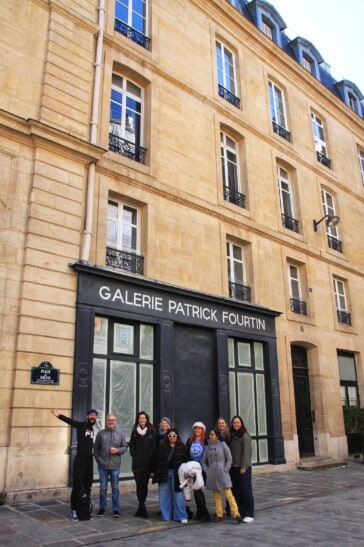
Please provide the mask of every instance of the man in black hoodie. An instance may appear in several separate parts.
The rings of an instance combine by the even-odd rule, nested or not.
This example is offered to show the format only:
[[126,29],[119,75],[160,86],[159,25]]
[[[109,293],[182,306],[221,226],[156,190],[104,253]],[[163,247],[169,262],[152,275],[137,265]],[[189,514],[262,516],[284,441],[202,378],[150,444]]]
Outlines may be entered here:
[[77,429],[77,452],[74,460],[73,469],[73,486],[71,494],[71,520],[78,520],[77,511],[78,502],[84,488],[88,496],[90,495],[93,478],[93,451],[94,435],[93,426],[95,425],[98,412],[94,409],[88,410],[85,421],[82,422],[74,420],[59,413],[57,409],[50,410],[54,416]]

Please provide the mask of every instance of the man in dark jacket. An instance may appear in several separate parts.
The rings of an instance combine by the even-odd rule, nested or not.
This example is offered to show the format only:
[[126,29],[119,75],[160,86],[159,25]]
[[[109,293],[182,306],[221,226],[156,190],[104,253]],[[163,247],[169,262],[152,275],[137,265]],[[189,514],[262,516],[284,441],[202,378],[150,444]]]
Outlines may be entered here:
[[59,413],[57,409],[50,410],[54,416],[77,429],[77,451],[73,465],[73,486],[71,494],[71,520],[78,520],[77,509],[78,503],[84,488],[89,498],[93,479],[93,449],[94,435],[93,426],[95,425],[98,412],[94,409],[88,410],[85,421],[82,422],[74,420]]
[[96,437],[94,448],[94,455],[98,465],[100,484],[100,505],[97,517],[103,517],[107,503],[107,491],[108,479],[110,481],[112,492],[112,504],[113,518],[119,518],[119,485],[118,485],[121,462],[121,455],[127,451],[127,444],[124,432],[116,428],[116,416],[109,413],[106,417],[106,428],[99,431]]

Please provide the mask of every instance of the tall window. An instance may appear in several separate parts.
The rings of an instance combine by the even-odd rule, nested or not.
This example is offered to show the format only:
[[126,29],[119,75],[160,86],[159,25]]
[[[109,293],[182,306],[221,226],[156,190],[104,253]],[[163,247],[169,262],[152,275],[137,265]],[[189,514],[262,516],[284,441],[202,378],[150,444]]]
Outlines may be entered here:
[[107,234],[106,265],[135,273],[143,274],[143,257],[139,256],[140,238],[139,215],[138,209],[125,204],[122,204],[109,199],[108,206]]
[[289,175],[287,171],[278,165],[277,168],[278,185],[280,197],[281,214],[282,218],[282,223],[284,227],[293,231],[298,232],[299,222],[294,217],[293,202],[292,198],[291,183]]
[[362,179],[363,185],[364,183],[364,153],[362,150],[358,149],[358,153],[359,167]]
[[231,242],[227,242],[227,261],[229,285],[229,293],[231,297],[246,301],[251,301],[251,293],[250,288],[246,283],[246,267],[243,247],[242,247]]
[[[92,379],[92,406],[98,409],[101,428],[105,426],[105,416],[109,411],[115,414],[128,440],[132,429],[137,412],[141,409],[145,410],[153,420],[154,402],[154,371],[156,364],[154,354],[154,326],[110,319],[96,315],[94,330],[93,362]],[[131,463],[130,458],[127,454],[122,457],[122,476],[130,475]]]
[[351,315],[348,310],[347,298],[346,293],[345,282],[342,280],[334,277],[333,281],[335,298],[337,313],[338,322],[347,325],[351,326]]
[[238,415],[242,416],[248,431],[252,437],[252,446],[253,450],[252,459],[253,463],[264,463],[268,462],[268,441],[266,401],[265,390],[265,375],[264,348],[262,343],[258,342],[253,342],[232,338],[228,338],[229,384],[230,406],[230,412],[231,416]]
[[149,48],[150,39],[146,36],[147,32],[147,0],[115,0],[115,29],[122,34],[126,36],[140,45],[146,48]]
[[[343,251],[342,247],[342,243],[339,238],[339,232],[337,226],[330,226],[326,225],[326,231],[328,240],[328,244],[330,248],[339,252]],[[324,215],[336,216],[335,209],[335,204],[333,196],[328,192],[324,190],[321,191],[323,207]]]
[[110,112],[109,143],[109,150],[115,152],[139,162],[144,163],[146,151],[142,146],[143,106],[143,93],[141,88],[126,78],[113,74],[112,81]]
[[338,351],[338,360],[340,380],[341,400],[342,406],[360,406],[356,371],[355,356],[353,353]]
[[324,128],[322,120],[315,115],[316,114],[311,113],[311,118],[314,138],[316,154],[317,156],[317,160],[324,165],[331,168],[331,163],[328,157],[325,136]]
[[298,266],[293,264],[288,264],[288,275],[290,295],[290,307],[291,311],[298,314],[307,315],[307,307],[306,302],[302,300],[302,292],[300,274],[300,270]]
[[284,94],[282,90],[274,83],[269,81],[269,93],[272,122],[274,132],[278,134],[282,137],[289,141],[290,139],[290,134],[287,128],[287,121],[285,104],[284,99]]
[[221,131],[220,135],[221,155],[222,172],[224,192],[224,199],[241,207],[245,207],[245,196],[240,191],[240,185],[239,166],[237,150],[237,143],[229,136]]
[[308,72],[312,74],[313,70],[312,67],[313,63],[312,59],[307,56],[307,55],[303,53],[302,58],[302,62],[303,66]]
[[233,53],[223,44],[217,41],[216,44],[217,71],[219,95],[235,106],[239,108],[240,100],[237,96],[236,83],[235,66]]

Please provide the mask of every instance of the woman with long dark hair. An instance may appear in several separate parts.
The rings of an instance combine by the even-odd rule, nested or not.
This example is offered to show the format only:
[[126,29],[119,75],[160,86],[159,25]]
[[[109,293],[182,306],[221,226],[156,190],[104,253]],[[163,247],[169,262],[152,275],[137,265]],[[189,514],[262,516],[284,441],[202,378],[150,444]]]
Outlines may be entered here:
[[173,520],[183,523],[187,523],[187,517],[184,493],[180,488],[179,483],[178,470],[181,464],[186,463],[186,448],[175,428],[168,429],[165,439],[160,442],[157,454],[155,460],[155,469],[152,481],[158,483],[158,489],[160,508],[163,522]]
[[254,520],[254,501],[252,489],[252,470],[251,466],[252,448],[251,437],[247,431],[242,418],[236,415],[231,419],[231,433],[230,448],[232,456],[232,465],[230,469],[230,474],[233,487],[232,491],[238,506],[239,511],[244,523],[252,523]]
[[144,518],[148,518],[148,514],[145,506],[145,502],[148,494],[148,486],[155,449],[155,434],[153,425],[150,421],[148,414],[141,410],[136,417],[129,444],[129,448],[132,459],[132,469],[136,485],[136,492],[139,504],[135,516]]

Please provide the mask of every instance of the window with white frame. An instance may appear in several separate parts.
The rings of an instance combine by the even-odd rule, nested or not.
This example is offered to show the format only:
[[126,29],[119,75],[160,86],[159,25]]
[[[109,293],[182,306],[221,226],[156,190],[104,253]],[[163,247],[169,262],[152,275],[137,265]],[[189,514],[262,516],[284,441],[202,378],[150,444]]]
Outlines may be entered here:
[[288,276],[290,296],[290,308],[292,312],[304,315],[307,315],[307,307],[306,303],[302,298],[301,275],[300,269],[298,265],[292,263],[288,263]]
[[285,103],[284,96],[284,92],[273,82],[269,81],[269,94],[271,114],[272,121],[273,127],[274,132],[278,134],[282,137],[289,141],[290,139],[290,134],[287,129],[287,119]]
[[146,48],[149,47],[150,40],[147,36],[147,0],[115,0],[115,29],[119,32],[133,41]]
[[243,247],[232,242],[227,241],[227,263],[228,269],[229,291],[231,297],[241,300],[250,301],[251,297],[250,287],[246,283],[246,278],[247,274],[246,269],[246,265]]
[[333,280],[335,300],[338,320],[339,323],[342,323],[347,325],[351,325],[351,314],[349,313],[347,300],[346,289],[346,284],[344,280],[334,277]]
[[364,184],[364,153],[362,150],[358,149],[358,155],[359,167],[363,184]]
[[140,228],[139,213],[138,209],[127,204],[122,203],[112,200],[108,200],[107,235],[106,261],[107,265],[136,273],[143,273],[143,258],[140,254]]
[[302,64],[305,69],[306,70],[310,73],[312,74],[313,70],[312,69],[313,60],[303,53],[302,58]]
[[264,17],[262,19],[262,30],[265,35],[272,40],[273,40],[273,30],[274,26],[273,25],[269,20]]
[[317,116],[313,113],[311,113],[311,117],[314,139],[317,158],[318,161],[328,167],[330,167],[331,163],[328,157],[326,141],[325,136],[324,126],[322,120]]
[[220,143],[221,155],[222,175],[223,181],[224,199],[241,207],[245,207],[245,196],[240,191],[240,173],[238,155],[238,143],[232,138],[224,132],[220,132]]
[[217,77],[218,83],[219,95],[235,106],[239,107],[240,101],[237,96],[236,76],[235,69],[235,62],[233,53],[222,43],[216,40]]
[[[332,226],[326,225],[326,232],[327,234],[329,247],[342,253],[342,242],[340,241],[338,228],[337,225]],[[337,216],[335,210],[335,203],[333,195],[322,188],[321,192],[324,215],[333,216]]]
[[280,200],[281,213],[282,219],[282,223],[284,227],[293,231],[298,232],[299,223],[294,217],[294,210],[293,203],[291,182],[289,172],[281,166],[277,164],[277,176]]
[[143,90],[133,82],[126,78],[113,73],[112,80],[110,111],[109,142],[109,149],[122,155],[130,158],[144,164],[146,150],[142,146],[143,108]]

